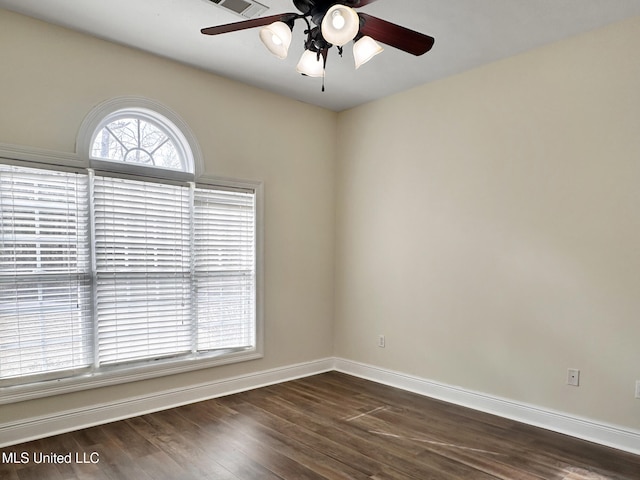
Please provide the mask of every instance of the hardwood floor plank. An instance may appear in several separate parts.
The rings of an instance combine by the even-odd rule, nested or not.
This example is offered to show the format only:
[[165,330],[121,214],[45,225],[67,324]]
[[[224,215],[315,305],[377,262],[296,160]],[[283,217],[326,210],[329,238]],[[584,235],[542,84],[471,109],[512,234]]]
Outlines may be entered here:
[[229,421],[230,427],[235,429],[250,425],[252,436],[256,441],[268,444],[291,459],[318,473],[324,478],[339,480],[366,480],[370,476],[352,467],[348,464],[340,461],[324,452],[324,445],[318,445],[322,438],[309,436],[309,432],[302,432],[299,427],[283,419],[271,416],[266,412],[245,402],[234,409],[243,415],[237,415]]
[[18,476],[15,468],[12,464],[6,463],[0,463],[0,479],[7,480],[18,480]]
[[[423,451],[422,446],[415,444],[406,444],[399,447],[388,439],[368,432],[357,426],[351,425],[347,426],[344,417],[354,413],[343,409],[335,411],[336,404],[331,402],[319,401],[315,398],[307,395],[302,395],[294,388],[289,388],[285,400],[277,395],[261,400],[269,406],[269,411],[276,412],[279,416],[295,418],[296,424],[327,438],[350,445],[358,451],[372,458],[382,459],[383,463],[389,464],[408,478],[422,478],[455,479],[468,477],[473,473],[477,479],[492,478],[479,472],[473,472],[463,465],[450,461],[443,457],[435,456],[429,460],[428,464],[417,460],[417,455]],[[281,405],[292,402],[296,408],[282,411]]]
[[[4,480],[152,480],[455,480],[640,480],[640,457],[580,440],[335,372],[297,380],[23,444],[1,449],[0,478]],[[21,463],[16,461],[23,452],[31,459],[40,454],[97,454],[99,462]]]
[[227,446],[218,444],[222,442],[209,442],[197,430],[176,421],[175,410],[167,411],[168,415],[160,418],[154,414],[127,420],[142,435],[161,450],[174,462],[182,466],[191,475],[185,478],[202,479],[214,478],[224,480],[235,480],[239,478],[225,468],[217,460],[223,456]]
[[340,473],[347,474],[352,478],[360,478],[363,474],[366,478],[381,470],[380,464],[366,456],[352,449],[342,441],[335,441],[325,436],[319,435],[286,417],[282,417],[248,402],[240,402],[234,405],[234,409],[243,415],[259,418],[261,423],[278,431],[281,435],[298,444],[305,451],[321,452],[325,456],[337,462],[337,468],[342,465],[346,466]]

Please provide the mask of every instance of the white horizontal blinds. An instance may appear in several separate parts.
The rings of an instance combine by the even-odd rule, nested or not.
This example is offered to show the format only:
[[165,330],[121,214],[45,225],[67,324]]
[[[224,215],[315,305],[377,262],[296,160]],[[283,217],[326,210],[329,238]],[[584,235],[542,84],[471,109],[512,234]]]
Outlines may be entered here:
[[255,193],[251,192],[166,184],[86,173],[73,173],[0,165],[0,385],[66,376],[87,370],[172,357],[193,358],[215,351],[241,350],[256,347]]
[[197,297],[197,347],[199,351],[229,348],[255,347],[255,193],[250,193],[196,188],[194,195],[194,227],[195,277]]
[[88,186],[88,175],[0,165],[0,379],[20,377],[88,367],[93,360],[91,321]]
[[188,187],[125,179],[94,176],[94,218],[95,232],[96,308],[98,331],[98,358],[100,364],[112,364],[171,356],[192,352],[190,297],[190,196]]

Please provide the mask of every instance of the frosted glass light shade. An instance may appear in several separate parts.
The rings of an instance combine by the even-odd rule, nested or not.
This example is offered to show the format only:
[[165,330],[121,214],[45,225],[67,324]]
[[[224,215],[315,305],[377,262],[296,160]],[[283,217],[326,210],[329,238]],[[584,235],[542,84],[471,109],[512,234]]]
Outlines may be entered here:
[[353,52],[355,63],[355,68],[357,69],[376,55],[380,53],[384,50],[375,40],[368,36],[364,36],[354,43]]
[[322,20],[321,29],[322,35],[327,42],[337,46],[342,46],[354,39],[359,30],[360,26],[359,18],[357,13],[353,8],[338,4],[331,7],[327,12]]
[[298,63],[296,69],[300,73],[312,77],[324,77],[325,73],[324,68],[324,64],[322,54],[318,59],[318,54],[315,52],[309,50],[305,50]]
[[283,59],[287,57],[288,51],[292,38],[292,33],[291,28],[282,22],[278,21],[271,24],[265,27],[260,30],[260,38],[262,42],[270,52],[278,58]]

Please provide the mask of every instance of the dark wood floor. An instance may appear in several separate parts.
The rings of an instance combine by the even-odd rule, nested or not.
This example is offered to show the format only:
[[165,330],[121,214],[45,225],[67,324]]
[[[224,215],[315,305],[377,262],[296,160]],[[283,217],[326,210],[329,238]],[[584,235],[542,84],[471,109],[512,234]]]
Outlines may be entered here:
[[[335,372],[307,378],[49,438],[0,450],[0,478],[4,480],[113,479],[149,480],[208,479],[224,480],[253,479],[397,479],[620,480],[640,480],[640,457],[430,399]],[[23,452],[28,463],[8,463],[13,453],[19,461]],[[59,454],[58,463],[34,463],[53,459],[52,453]]]

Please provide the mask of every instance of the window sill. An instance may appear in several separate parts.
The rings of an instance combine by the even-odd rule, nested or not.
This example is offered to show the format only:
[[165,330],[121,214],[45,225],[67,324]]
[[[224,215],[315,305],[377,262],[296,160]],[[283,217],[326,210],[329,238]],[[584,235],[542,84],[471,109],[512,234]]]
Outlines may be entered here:
[[12,386],[0,387],[0,405],[19,402],[80,391],[127,383],[141,381],[166,376],[184,373],[229,364],[259,359],[263,357],[263,353],[255,349],[229,353],[219,353],[203,358],[188,360],[168,360],[98,372],[85,375]]

